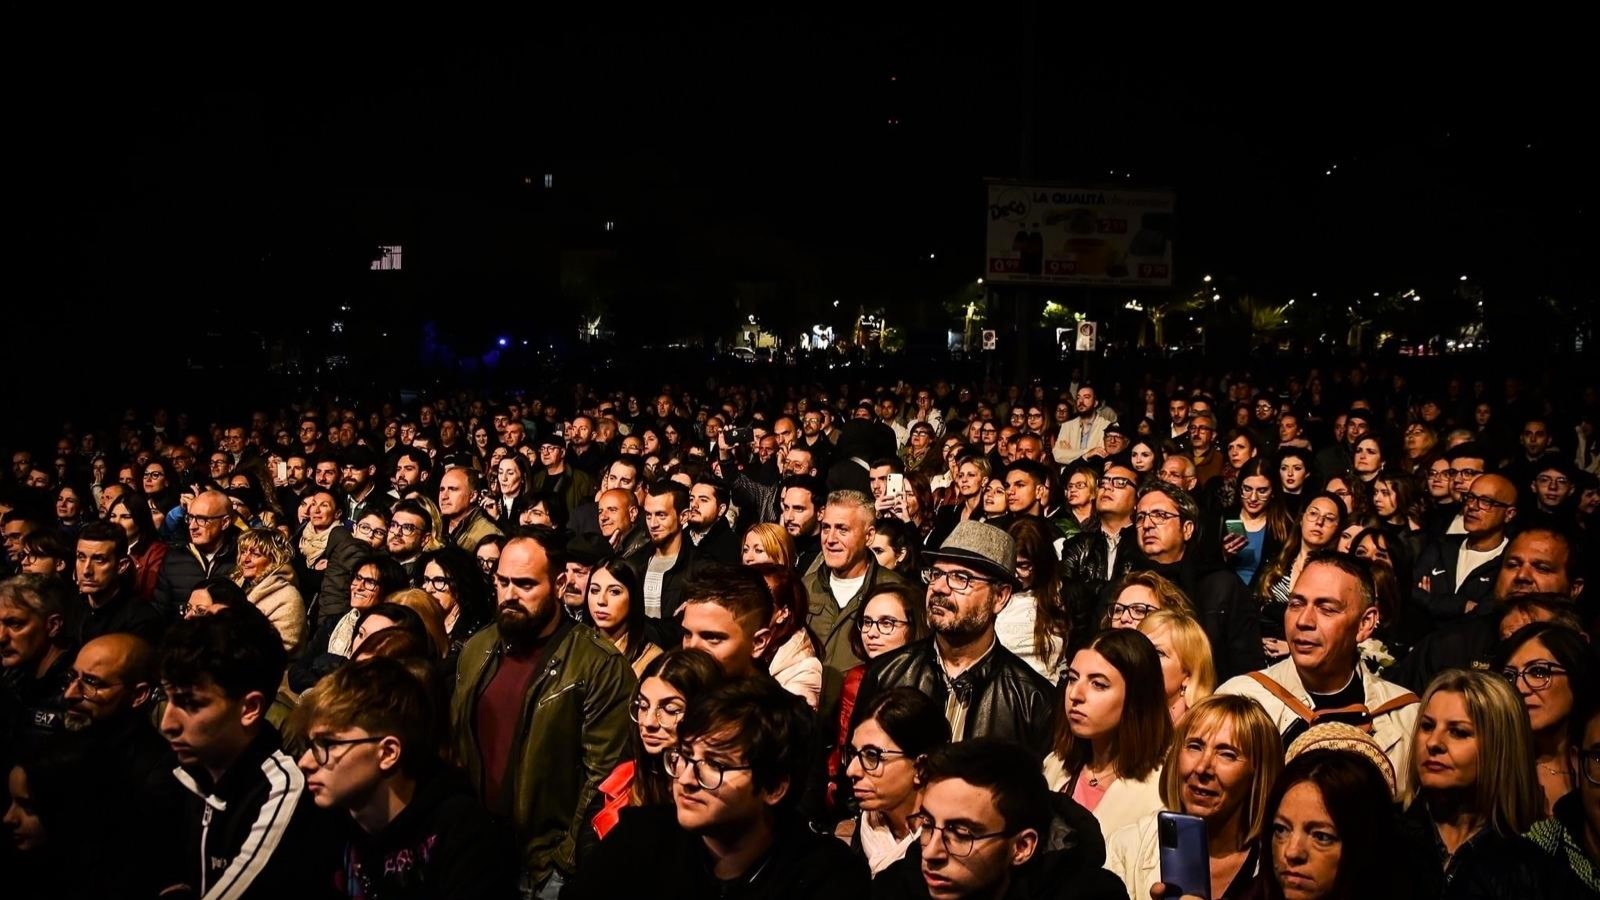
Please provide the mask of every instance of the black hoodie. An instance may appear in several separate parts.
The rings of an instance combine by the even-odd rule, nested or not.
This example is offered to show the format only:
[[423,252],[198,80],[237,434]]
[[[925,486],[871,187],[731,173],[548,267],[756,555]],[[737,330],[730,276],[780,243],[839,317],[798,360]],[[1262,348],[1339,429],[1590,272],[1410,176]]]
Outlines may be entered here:
[[519,874],[518,854],[509,831],[483,808],[464,773],[455,768],[441,768],[420,778],[411,801],[387,827],[375,834],[368,834],[351,820],[335,884],[344,896],[383,900],[509,900],[516,897]]

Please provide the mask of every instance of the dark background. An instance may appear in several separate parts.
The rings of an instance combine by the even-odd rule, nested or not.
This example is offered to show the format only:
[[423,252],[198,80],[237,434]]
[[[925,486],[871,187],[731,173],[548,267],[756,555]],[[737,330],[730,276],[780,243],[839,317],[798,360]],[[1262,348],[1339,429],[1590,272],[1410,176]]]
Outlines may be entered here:
[[[1460,273],[1481,286],[1504,344],[1592,319],[1593,151],[1587,128],[1593,70],[1556,27],[1528,42],[1490,31],[1474,39],[1358,23],[1349,37],[1262,21],[1144,39],[1137,23],[1097,27],[1068,12],[1021,3],[962,14],[833,12],[776,16],[664,15],[609,8],[526,20],[321,22],[47,23],[12,34],[11,357],[38,385],[16,398],[43,408],[73,394],[63,379],[99,376],[120,392],[149,382],[175,391],[199,374],[241,387],[355,377],[396,386],[515,365],[530,372],[572,351],[581,296],[627,348],[642,340],[725,339],[749,311],[781,333],[871,308],[929,334],[952,325],[945,308],[983,273],[983,177],[1171,188],[1178,193],[1177,295],[1211,272],[1229,289],[1279,301],[1316,290],[1325,303],[1414,288],[1450,305]],[[402,273],[368,271],[375,244],[404,245]],[[1103,306],[1118,299],[1077,292],[1065,302]]]

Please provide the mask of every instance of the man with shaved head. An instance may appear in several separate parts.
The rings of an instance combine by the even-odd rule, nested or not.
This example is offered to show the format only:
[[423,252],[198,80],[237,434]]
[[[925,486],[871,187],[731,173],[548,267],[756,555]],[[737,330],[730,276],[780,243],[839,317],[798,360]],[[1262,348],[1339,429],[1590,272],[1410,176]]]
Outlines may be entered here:
[[166,556],[159,576],[153,602],[158,611],[170,618],[174,617],[182,604],[186,603],[195,586],[207,578],[231,574],[237,562],[231,503],[226,495],[214,490],[203,492],[189,501],[184,515],[189,541],[172,547]]
[[1508,479],[1495,473],[1476,476],[1461,496],[1464,535],[1446,534],[1425,547],[1414,570],[1416,576],[1415,599],[1426,606],[1436,623],[1449,622],[1471,614],[1484,614],[1488,612],[1500,566],[1500,558],[1508,543],[1507,529],[1517,516],[1518,488]]
[[634,492],[624,488],[612,488],[601,493],[597,501],[597,518],[600,534],[618,556],[627,556],[636,552],[649,543],[649,534],[638,524],[639,508]]

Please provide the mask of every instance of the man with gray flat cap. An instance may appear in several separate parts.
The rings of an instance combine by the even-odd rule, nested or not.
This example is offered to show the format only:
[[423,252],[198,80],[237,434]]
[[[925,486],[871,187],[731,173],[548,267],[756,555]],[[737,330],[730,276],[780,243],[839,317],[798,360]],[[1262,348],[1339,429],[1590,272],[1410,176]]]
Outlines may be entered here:
[[1051,746],[1054,686],[997,641],[994,619],[1005,608],[1016,586],[1014,541],[1005,531],[981,522],[965,521],[958,524],[937,550],[923,554],[928,566],[920,574],[927,585],[926,606],[931,636],[871,662],[863,679],[855,707],[857,714],[872,707],[871,698],[878,692],[901,686],[915,687],[943,706],[955,740],[989,737],[1016,741],[1041,760]]

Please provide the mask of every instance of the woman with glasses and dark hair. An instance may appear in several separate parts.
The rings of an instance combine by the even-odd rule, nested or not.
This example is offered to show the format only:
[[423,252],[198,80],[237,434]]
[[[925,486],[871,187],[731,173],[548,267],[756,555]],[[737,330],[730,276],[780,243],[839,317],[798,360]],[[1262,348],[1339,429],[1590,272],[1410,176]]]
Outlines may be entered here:
[[1558,864],[1564,867],[1591,892],[1600,893],[1600,703],[1592,694],[1585,706],[1575,709],[1568,722],[1568,762],[1576,776],[1576,787],[1572,792],[1556,801],[1551,817],[1536,823],[1527,834],[1528,839]]
[[170,511],[179,505],[179,489],[178,478],[165,458],[157,456],[136,469],[139,476],[137,485],[163,512]]
[[453,668],[453,662],[466,640],[491,621],[494,614],[492,599],[479,567],[471,554],[452,544],[439,549],[424,552],[417,560],[415,584],[429,594],[439,606],[443,615],[443,625],[449,641],[447,664]]
[[950,727],[942,709],[915,687],[897,687],[875,697],[863,712],[864,716],[840,751],[843,773],[850,784],[855,807],[862,811],[858,819],[842,823],[836,833],[850,840],[851,849],[863,856],[874,876],[902,857],[921,833],[907,822],[918,809],[919,789],[917,770],[922,757],[951,741]]
[[677,724],[682,720],[692,700],[724,683],[726,677],[721,667],[711,655],[700,649],[678,648],[657,655],[644,667],[630,707],[630,717],[636,726],[632,747],[632,758],[621,763],[598,787],[605,798],[603,809],[594,817],[593,826],[602,839],[618,823],[621,809],[630,806],[669,804],[673,802],[671,782],[662,762],[662,753],[677,742]]
[[854,656],[868,661],[850,669],[845,673],[840,695],[839,718],[834,732],[836,749],[830,753],[827,767],[835,804],[842,795],[840,784],[833,780],[843,770],[838,748],[848,741],[851,720],[860,685],[870,662],[925,637],[928,633],[924,592],[916,586],[903,584],[880,584],[862,605],[857,627],[851,629],[848,638]]
[[1552,813],[1557,801],[1578,786],[1578,774],[1571,758],[1570,723],[1574,710],[1586,707],[1595,687],[1590,645],[1583,635],[1553,622],[1537,622],[1520,628],[1501,643],[1493,668],[1504,676],[1521,699],[1527,711],[1534,740],[1533,749],[1538,782],[1544,797],[1546,813]]
[[636,676],[641,676],[652,660],[659,656],[672,643],[657,624],[645,614],[642,588],[638,573],[620,558],[614,557],[600,563],[591,573],[583,614],[584,621],[597,629],[612,642],[629,661]]
[[308,642],[302,655],[291,663],[289,670],[290,687],[297,692],[311,688],[319,678],[344,664],[353,654],[356,631],[365,613],[386,600],[389,595],[408,586],[410,580],[402,566],[391,557],[368,553],[358,558],[349,582],[348,607],[344,615],[326,617]]
[[1287,611],[1291,589],[1312,552],[1333,547],[1345,525],[1346,509],[1338,497],[1326,493],[1313,496],[1306,504],[1298,525],[1277,555],[1260,572],[1255,581],[1254,592],[1260,604],[1263,649],[1269,664],[1288,656],[1289,649],[1284,632],[1284,615]]
[[[1230,567],[1246,586],[1252,584],[1258,572],[1271,560],[1275,559],[1294,530],[1294,521],[1278,498],[1268,461],[1258,457],[1249,460],[1238,470],[1233,491],[1235,501],[1232,507],[1225,510],[1224,521],[1215,523],[1222,533],[1222,549]],[[1227,520],[1237,519],[1243,535],[1227,530]]]

